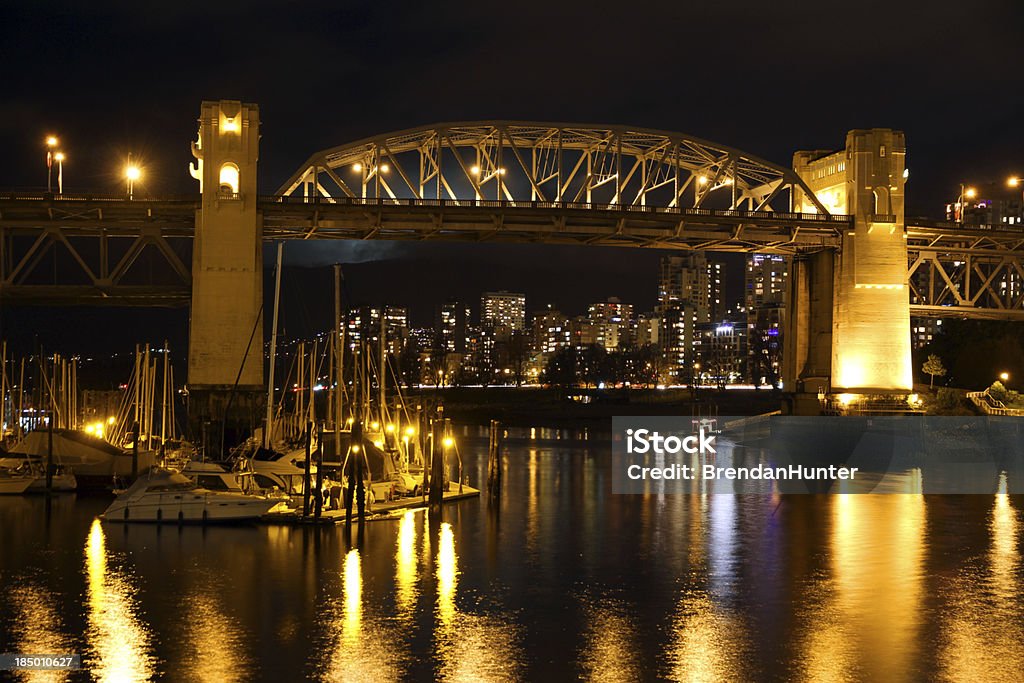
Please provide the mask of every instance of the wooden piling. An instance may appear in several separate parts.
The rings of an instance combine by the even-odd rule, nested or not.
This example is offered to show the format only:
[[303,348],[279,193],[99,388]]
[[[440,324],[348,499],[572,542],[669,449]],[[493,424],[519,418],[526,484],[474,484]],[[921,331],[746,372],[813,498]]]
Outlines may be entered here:
[[429,510],[431,514],[440,513],[443,499],[445,465],[445,419],[437,418],[431,422],[432,431],[431,448],[431,472],[429,486]]
[[46,481],[45,486],[47,495],[52,494],[53,463],[53,445],[54,423],[54,417],[51,411],[50,419],[48,421],[48,444],[46,468]]
[[500,422],[496,420],[492,420],[490,424],[490,433],[488,457],[488,492],[489,496],[492,501],[496,500],[500,497],[501,481],[500,450],[502,430]]
[[312,424],[307,422],[305,433],[305,450],[303,500],[303,518],[308,518],[310,513],[311,470],[311,434]]
[[316,489],[317,493],[315,501],[315,519],[319,521],[322,513],[323,495],[323,449],[322,445],[323,437],[323,424],[321,421],[318,427],[317,462],[317,478]]

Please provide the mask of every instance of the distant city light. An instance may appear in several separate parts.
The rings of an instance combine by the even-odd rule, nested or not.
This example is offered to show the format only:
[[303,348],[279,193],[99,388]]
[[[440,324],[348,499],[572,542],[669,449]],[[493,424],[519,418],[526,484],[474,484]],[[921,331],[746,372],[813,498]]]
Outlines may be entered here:
[[361,172],[363,167],[361,163],[355,162],[352,166],[352,170],[356,172]]

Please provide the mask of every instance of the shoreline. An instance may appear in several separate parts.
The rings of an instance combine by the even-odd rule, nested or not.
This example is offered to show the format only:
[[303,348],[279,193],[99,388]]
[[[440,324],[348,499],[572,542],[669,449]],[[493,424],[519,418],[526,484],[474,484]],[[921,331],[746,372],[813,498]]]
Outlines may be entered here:
[[638,389],[622,390],[573,389],[569,390],[532,387],[452,387],[439,389],[419,389],[407,392],[408,400],[421,403],[425,408],[443,404],[445,415],[460,424],[486,425],[494,418],[505,426],[524,427],[592,428],[606,425],[610,429],[610,420],[616,416],[672,416],[676,415],[709,416],[751,416],[778,410],[781,401],[778,395],[767,389],[744,389],[720,391],[708,388],[701,389],[694,402],[688,389]]

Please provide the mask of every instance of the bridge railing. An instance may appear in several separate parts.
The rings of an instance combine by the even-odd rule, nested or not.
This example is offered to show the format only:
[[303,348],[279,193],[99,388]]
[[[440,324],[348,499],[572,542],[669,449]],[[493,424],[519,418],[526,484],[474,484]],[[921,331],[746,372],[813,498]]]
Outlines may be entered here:
[[835,224],[849,224],[852,220],[850,216],[842,214],[829,215],[812,213],[706,208],[652,206],[624,204],[576,202],[558,202],[534,200],[517,200],[409,198],[314,197],[292,196],[260,196],[260,202],[279,203],[289,205],[336,206],[459,208],[528,209],[572,210],[619,212],[638,214],[666,214],[699,217],[734,218],[761,220],[781,220]]
[[136,196],[132,198],[125,194],[98,193],[64,194],[34,191],[24,191],[0,190],[0,201],[25,201],[52,202],[61,204],[68,203],[97,202],[108,202],[113,203],[122,202],[153,203],[182,202],[197,203],[201,201],[201,195],[197,194],[185,195],[172,195],[157,197]]

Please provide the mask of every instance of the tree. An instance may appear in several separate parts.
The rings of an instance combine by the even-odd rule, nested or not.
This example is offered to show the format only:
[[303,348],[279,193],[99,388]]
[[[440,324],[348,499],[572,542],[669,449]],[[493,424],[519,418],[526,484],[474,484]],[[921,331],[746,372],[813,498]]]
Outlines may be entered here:
[[549,360],[544,371],[544,382],[552,386],[567,388],[574,386],[577,380],[577,370],[578,366],[576,349],[572,347],[562,347],[557,350]]
[[942,362],[940,357],[934,354],[930,354],[922,367],[922,371],[926,374],[929,374],[931,378],[930,385],[931,390],[934,386],[934,377],[939,376],[941,377],[946,375],[947,371]]

